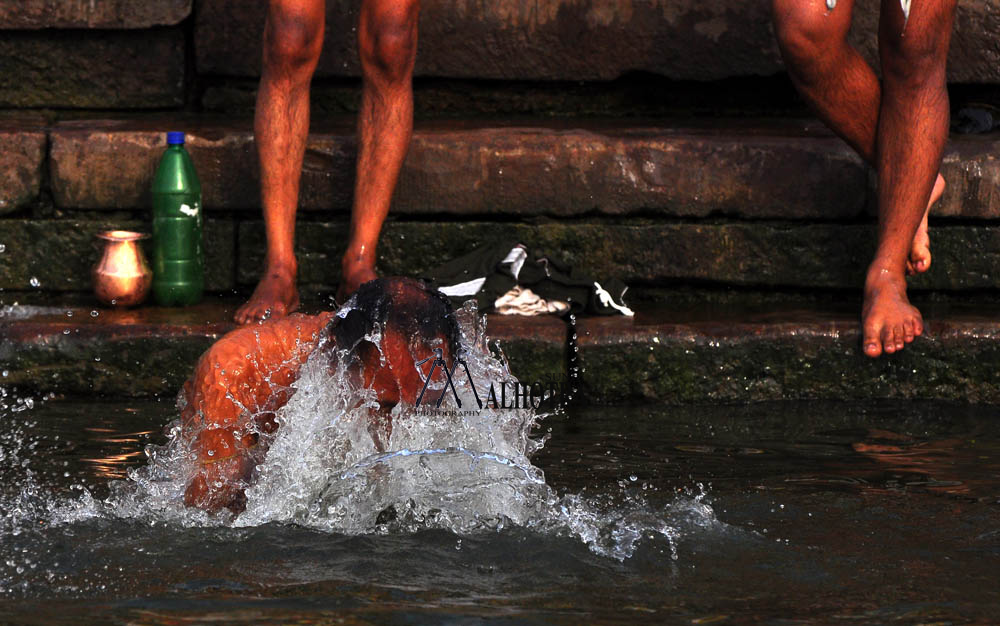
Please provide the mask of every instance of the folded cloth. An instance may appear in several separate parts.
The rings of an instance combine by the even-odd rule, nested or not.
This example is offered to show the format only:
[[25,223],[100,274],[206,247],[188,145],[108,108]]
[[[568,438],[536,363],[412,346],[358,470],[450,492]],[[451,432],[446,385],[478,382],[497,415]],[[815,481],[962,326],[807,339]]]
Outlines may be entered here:
[[480,310],[485,311],[495,306],[496,301],[516,287],[529,290],[543,301],[567,303],[568,308],[559,314],[583,312],[602,315],[634,315],[624,303],[623,297],[627,287],[617,279],[596,280],[547,256],[531,251],[524,245],[509,242],[483,246],[426,273],[421,277],[443,293],[456,300],[476,299]]
[[505,315],[515,315],[534,316],[544,314],[557,314],[561,315],[569,311],[569,303],[558,301],[547,301],[541,298],[529,289],[516,286],[495,301],[494,307],[498,313]]

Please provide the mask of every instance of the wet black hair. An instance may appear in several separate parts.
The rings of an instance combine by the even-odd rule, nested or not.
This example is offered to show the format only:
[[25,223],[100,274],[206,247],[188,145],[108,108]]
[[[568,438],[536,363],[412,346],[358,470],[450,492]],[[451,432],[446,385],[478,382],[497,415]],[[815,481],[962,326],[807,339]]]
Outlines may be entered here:
[[379,325],[383,330],[390,329],[410,337],[436,338],[443,337],[447,344],[449,361],[456,357],[459,347],[459,329],[450,300],[443,294],[429,287],[421,281],[408,278],[379,278],[363,284],[347,303],[354,305],[344,317],[335,316],[327,328],[338,350],[352,350]]

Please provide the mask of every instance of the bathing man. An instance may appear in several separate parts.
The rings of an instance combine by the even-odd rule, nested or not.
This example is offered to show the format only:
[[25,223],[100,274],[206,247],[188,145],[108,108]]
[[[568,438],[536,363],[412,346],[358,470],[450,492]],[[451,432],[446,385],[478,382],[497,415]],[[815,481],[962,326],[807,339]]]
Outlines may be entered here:
[[[310,119],[310,82],[319,59],[324,39],[325,0],[269,0],[263,47],[263,67],[256,108],[255,135],[261,171],[261,191],[267,242],[266,268],[252,296],[234,315],[237,322],[246,324],[287,315],[298,307],[297,264],[293,248],[300,179]],[[416,53],[419,0],[362,0],[357,34],[363,79],[361,109],[359,114],[357,171],[349,242],[342,263],[342,277],[338,298],[345,298],[361,284],[375,277],[375,252],[380,230],[385,218],[412,133],[412,74]]]
[[[392,408],[401,402],[414,405],[425,384],[424,376],[431,376],[435,384],[443,384],[443,372],[422,361],[439,355],[450,368],[458,348],[459,330],[448,298],[409,278],[383,278],[367,282],[357,289],[350,309],[337,314],[323,313],[313,316],[297,314],[232,331],[221,338],[200,359],[182,391],[181,436],[191,449],[193,461],[184,496],[185,505],[215,512],[225,508],[238,515],[245,507],[244,489],[255,479],[255,467],[262,463],[279,425],[277,413],[295,393],[293,386],[310,354],[319,353],[333,372],[343,358],[349,386],[374,390],[378,408],[369,410],[368,429],[376,449],[384,450],[392,432]],[[348,393],[348,389],[334,389],[330,393]],[[378,335],[377,347],[369,338]]]
[[927,224],[927,211],[941,197],[946,184],[939,171],[950,119],[945,69],[956,0],[881,0],[879,48],[882,82],[846,39],[855,0],[772,0],[775,31],[791,79],[822,120],[876,169],[878,180],[878,248],[866,276],[862,316],[863,350],[870,357],[896,352],[923,332],[922,314],[908,302],[905,275],[927,271],[931,262]]

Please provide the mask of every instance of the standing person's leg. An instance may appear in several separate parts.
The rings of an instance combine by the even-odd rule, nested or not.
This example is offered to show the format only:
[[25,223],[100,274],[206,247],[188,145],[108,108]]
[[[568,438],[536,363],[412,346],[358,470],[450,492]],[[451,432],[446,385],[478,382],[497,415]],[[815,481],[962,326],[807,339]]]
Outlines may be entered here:
[[416,56],[419,0],[363,0],[358,30],[358,41],[364,81],[361,109],[358,126],[358,149],[357,174],[349,244],[342,262],[342,281],[338,294],[340,298],[348,296],[363,283],[375,278],[375,254],[380,231],[387,214],[412,133],[413,117],[412,75]]
[[[833,10],[828,9],[826,0],[773,0],[774,25],[780,48],[790,75],[802,96],[810,103],[821,119],[846,141],[868,162],[874,166],[882,96],[882,89],[874,72],[847,40],[854,0],[839,0]],[[921,221],[910,243],[906,265],[907,273],[925,272],[930,266],[931,259],[927,229],[927,212],[945,191],[945,180],[938,174]],[[876,357],[882,351],[869,351],[866,341],[866,352]]]
[[297,268],[293,245],[301,172],[310,118],[309,86],[322,49],[325,17],[325,0],[270,0],[263,44],[263,69],[257,100],[255,120],[255,136],[261,171],[261,192],[267,240],[266,267],[261,279],[249,301],[237,311],[235,318],[238,323],[249,323],[268,318],[283,317],[298,307]]
[[[827,125],[846,141],[871,165],[875,165],[878,118],[881,105],[881,86],[874,72],[847,39],[855,0],[839,0],[833,10],[827,9],[826,0],[773,0],[774,25],[779,45],[789,73],[799,92]],[[927,226],[927,213],[945,191],[945,179],[939,174],[920,226],[914,238],[907,264],[908,273],[921,273],[930,268],[931,259]]]
[[910,305],[906,293],[905,270],[912,240],[919,227],[934,186],[948,132],[949,106],[945,71],[956,0],[919,0],[912,4],[909,19],[905,18],[899,0],[882,0],[879,42],[884,88],[880,111],[876,154],[878,178],[879,246],[866,278],[863,318],[864,352],[870,356],[895,352],[922,332],[922,320],[919,312]]
[[[826,124],[853,147],[870,165],[875,166],[878,119],[881,104],[881,86],[873,70],[847,40],[855,0],[839,0],[833,10],[827,9],[826,0],[773,0],[773,16],[778,42],[790,76],[799,91]],[[913,240],[907,264],[907,273],[922,273],[929,269],[931,261],[930,244],[927,226],[927,213],[945,191],[945,179],[939,173],[921,224]]]

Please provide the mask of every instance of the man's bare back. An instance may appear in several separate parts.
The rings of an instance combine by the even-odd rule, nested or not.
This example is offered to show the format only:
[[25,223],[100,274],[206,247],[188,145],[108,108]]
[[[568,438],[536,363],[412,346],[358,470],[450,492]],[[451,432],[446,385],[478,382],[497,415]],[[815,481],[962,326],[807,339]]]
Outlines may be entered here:
[[[392,432],[389,410],[400,402],[414,403],[425,382],[415,362],[436,354],[437,349],[450,362],[457,348],[457,329],[448,300],[410,279],[388,278],[368,282],[357,291],[354,308],[341,317],[329,312],[313,316],[297,314],[258,325],[241,328],[226,334],[203,355],[183,390],[182,435],[191,442],[196,466],[185,492],[185,504],[211,511],[226,509],[239,513],[245,506],[244,489],[253,478],[254,468],[262,462],[278,426],[276,414],[295,393],[293,385],[307,359],[319,350],[332,364],[342,350],[348,350],[354,385],[375,390],[380,409],[372,413],[370,429],[377,445]],[[382,331],[378,348],[367,340],[377,324]]]

